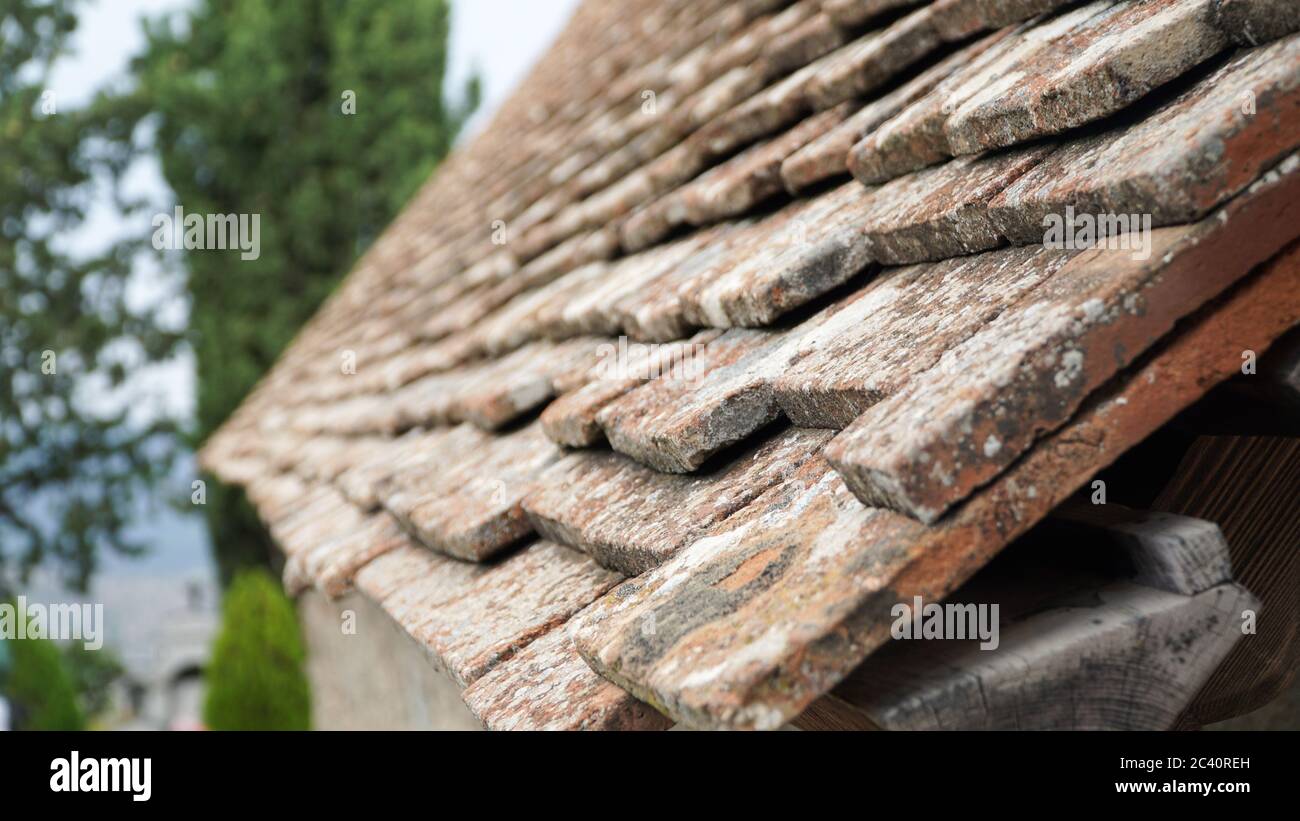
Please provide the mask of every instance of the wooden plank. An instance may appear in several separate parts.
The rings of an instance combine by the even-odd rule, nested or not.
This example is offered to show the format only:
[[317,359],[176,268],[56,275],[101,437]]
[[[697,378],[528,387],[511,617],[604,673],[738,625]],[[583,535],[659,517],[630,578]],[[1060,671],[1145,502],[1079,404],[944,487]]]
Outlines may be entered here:
[[1153,508],[1216,521],[1228,539],[1234,576],[1263,602],[1257,614],[1256,633],[1245,637],[1203,689],[1183,719],[1184,726],[1198,726],[1249,712],[1269,702],[1291,685],[1300,661],[1300,507],[1295,499],[1300,483],[1300,438],[1226,436],[1201,438],[1194,444]]
[[1112,544],[1124,550],[1134,566],[1134,582],[1161,590],[1191,596],[1232,579],[1228,544],[1217,524],[1203,519],[1161,512],[1134,510],[1115,503],[1097,504],[1072,498],[1053,511],[1049,519],[1081,532],[1082,536],[1104,544]]
[[1240,637],[1240,612],[1258,604],[1239,584],[1223,584],[1189,597],[1123,581],[1105,584],[1082,595],[1072,594],[1023,619],[1003,620],[997,649],[981,650],[978,641],[898,641],[870,658],[833,691],[834,701],[795,725],[807,728],[875,726],[892,730],[1159,730],[1173,728],[1182,710]]

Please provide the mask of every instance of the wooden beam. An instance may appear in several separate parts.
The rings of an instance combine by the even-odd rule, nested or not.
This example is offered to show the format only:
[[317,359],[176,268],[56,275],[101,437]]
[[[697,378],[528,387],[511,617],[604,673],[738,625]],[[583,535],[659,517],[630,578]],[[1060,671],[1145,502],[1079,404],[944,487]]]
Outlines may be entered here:
[[1219,527],[1212,522],[1192,517],[1154,511],[1135,510],[1115,503],[1095,504],[1075,497],[1053,511],[1049,521],[1069,526],[1080,537],[1123,550],[1133,566],[1133,579],[1136,583],[1183,595],[1194,595],[1232,579],[1228,544]]
[[1300,504],[1296,500],[1300,481],[1300,439],[1274,437],[1205,436],[1195,441],[1173,478],[1153,506],[1157,509],[1216,521],[1228,540],[1234,578],[1261,599],[1255,634],[1244,637],[1183,716],[1182,726],[1198,726],[1247,713],[1271,701],[1293,682],[1300,659]]
[[801,729],[1170,729],[1241,637],[1242,612],[1258,607],[1258,601],[1243,587],[1231,582],[1228,544],[1216,524],[1192,517],[1132,509],[1116,504],[1094,505],[1076,498],[1057,508],[1045,523],[948,598],[951,603],[1000,606],[1000,629],[996,649],[982,649],[978,640],[894,641],[868,659],[831,693],[820,699],[793,723]]
[[1239,637],[1240,612],[1258,604],[1240,585],[1226,583],[1189,597],[1120,580],[1058,601],[1054,606],[1002,627],[999,648],[985,651],[974,641],[895,642],[867,660],[807,717],[794,722],[803,729],[878,727],[897,730],[1107,729],[1140,730],[1170,729]]

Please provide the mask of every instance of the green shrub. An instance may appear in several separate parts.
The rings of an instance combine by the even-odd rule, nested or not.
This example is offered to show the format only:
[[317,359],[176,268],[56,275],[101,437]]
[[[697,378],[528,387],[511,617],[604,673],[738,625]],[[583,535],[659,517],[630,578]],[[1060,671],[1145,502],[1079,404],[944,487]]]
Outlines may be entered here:
[[310,691],[303,669],[305,654],[294,609],[277,584],[264,570],[248,570],[236,575],[225,597],[222,628],[216,641],[206,678],[207,690],[203,720],[211,730],[301,730],[310,728]]
[[3,691],[22,721],[15,729],[36,730],[82,730],[85,725],[85,718],[77,702],[76,690],[63,653],[54,642],[42,639],[16,639],[4,641],[9,653],[9,670],[5,677]]
[[83,642],[74,641],[63,646],[62,650],[71,682],[78,697],[78,701],[88,718],[92,720],[101,716],[109,709],[113,684],[125,674],[125,668],[117,655],[108,647],[92,650],[86,649]]

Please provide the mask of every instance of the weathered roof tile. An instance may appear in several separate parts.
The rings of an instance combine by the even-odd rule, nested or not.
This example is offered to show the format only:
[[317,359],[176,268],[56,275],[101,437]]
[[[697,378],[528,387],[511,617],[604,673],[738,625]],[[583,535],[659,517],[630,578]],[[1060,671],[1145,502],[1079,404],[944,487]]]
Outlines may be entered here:
[[808,85],[808,96],[815,110],[827,109],[848,100],[876,91],[905,69],[933,52],[940,45],[940,37],[933,23],[934,11],[933,6],[924,6],[883,29],[861,38],[842,50],[816,73]]
[[465,703],[489,730],[612,730],[616,731],[668,729],[672,721],[593,671],[578,654],[566,629],[560,626],[531,643],[525,649],[476,680],[464,692]]
[[1050,146],[1023,148],[976,158],[963,157],[933,168],[924,169],[896,179],[875,190],[868,199],[868,216],[862,229],[866,240],[866,252],[874,260],[888,264],[901,264],[944,259],[994,248],[1004,242],[988,213],[989,201],[1050,154]]
[[1244,51],[1142,121],[1064,146],[993,199],[988,210],[1000,232],[1018,242],[1042,242],[1052,214],[1064,219],[1068,207],[1075,214],[1141,218],[1148,215],[1155,226],[1193,221],[1240,191],[1300,145],[1300,34],[1261,48]]
[[[460,684],[488,727],[662,727],[667,721],[635,696],[694,726],[776,726],[793,717],[885,639],[891,605],[913,593],[939,599],[1073,489],[1239,366],[1238,348],[1261,349],[1299,319],[1295,253],[1245,273],[1295,239],[1299,180],[1296,15],[1276,0],[855,0],[637,0],[631,5],[591,0],[485,130],[452,154],[200,454],[202,466],[239,483],[286,554],[285,585],[340,594],[350,585],[379,602]],[[1119,207],[1158,223],[1204,222],[1121,236],[1052,235],[1045,218],[1105,216]],[[579,610],[578,648],[599,674],[576,655],[565,624]],[[1220,59],[1219,48],[1283,39]],[[591,558],[639,576],[606,595],[621,578]],[[779,418],[845,430],[791,430]],[[849,170],[865,183],[821,186]],[[535,527],[582,550],[531,538]]]
[[598,421],[614,449],[660,471],[675,473],[692,472],[718,451],[741,440],[777,418],[778,410],[768,384],[749,371],[750,355],[773,344],[780,335],[764,331],[737,329],[719,336],[694,357],[688,377],[677,379],[656,379],[610,402],[597,414]]
[[822,6],[825,12],[839,25],[846,28],[854,28],[867,22],[872,18],[885,12],[913,4],[917,0],[823,0]]
[[1240,45],[1260,45],[1300,30],[1300,6],[1288,0],[1214,0],[1212,9],[1215,23]]
[[[1293,205],[1286,202],[1300,186],[1300,170],[1263,183],[1250,195],[1197,225],[1154,230],[1144,252],[1100,248],[1079,254],[1042,285],[960,345],[948,351],[937,366],[911,380],[902,391],[875,405],[827,447],[827,456],[865,502],[900,509],[929,523],[1003,470],[1042,434],[1062,424],[1089,394],[1168,331],[1177,319],[1199,306],[1281,248],[1292,234]],[[1256,242],[1246,250],[1235,240],[1238,224],[1250,224]]]
[[583,386],[563,395],[547,406],[540,419],[546,435],[559,444],[571,447],[587,447],[603,439],[603,433],[597,420],[600,410],[610,402],[651,379],[678,374],[686,367],[692,367],[691,358],[703,354],[704,347],[722,333],[717,330],[705,330],[685,341],[668,343],[629,343],[626,337],[620,337],[618,343],[598,352],[601,359],[592,378]]
[[810,117],[777,138],[751,148],[711,170],[680,190],[681,206],[685,219],[694,225],[702,225],[744,213],[781,192],[780,166],[788,156],[841,122],[848,112],[845,107],[836,107]]
[[1225,35],[1211,23],[1209,11],[1213,0],[1146,0],[1135,3],[1121,3],[1105,9],[1062,36],[1054,39],[1049,48],[1039,49],[952,111],[944,126],[948,144],[956,154],[967,154],[1015,144],[1066,130],[1110,115],[1222,50],[1228,44]]
[[1002,250],[976,256],[887,270],[818,329],[802,336],[797,345],[798,353],[782,365],[774,382],[775,397],[785,415],[798,425],[843,428],[874,403],[896,392],[909,379],[933,366],[944,352],[960,343],[1053,274],[1070,256],[1066,253],[1035,248]]
[[550,467],[538,481],[536,489],[524,500],[524,508],[542,535],[590,554],[601,565],[633,576],[657,566],[709,527],[739,509],[813,457],[830,437],[829,432],[788,430],[746,449],[707,474],[679,475],[661,473],[613,452],[580,452],[569,455]]
[[962,105],[1002,78],[1015,75],[1019,66],[1044,49],[1050,49],[1054,41],[1085,24],[1092,17],[1110,6],[1109,0],[1098,0],[1045,21],[1027,23],[1008,33],[988,35],[986,48],[967,65],[936,85],[934,89],[854,146],[849,156],[849,167],[854,176],[866,184],[880,183],[939,162],[955,154],[945,132],[947,118]]
[[781,172],[787,191],[796,195],[827,178],[848,173],[847,157],[851,147],[907,106],[933,89],[935,85],[973,59],[999,38],[982,39],[956,52],[920,73],[905,83],[863,106],[826,134],[812,141],[783,161]]
[[619,581],[619,576],[603,569],[582,554],[549,542],[538,542],[492,566],[469,564],[414,548],[390,552],[358,572],[357,586],[377,601],[415,639],[428,649],[432,658],[462,686],[466,686],[538,638],[555,629]]
[[1286,264],[1274,269],[1187,330],[1152,359],[938,525],[931,528],[893,512],[863,507],[827,466],[814,461],[659,568],[617,587],[574,619],[573,634],[580,653],[596,670],[673,718],[695,727],[780,728],[889,638],[892,607],[915,596],[939,600],[1111,461],[1239,367],[1236,347],[1264,347],[1300,318],[1300,292],[1290,286],[1298,261],[1293,253]]
[[384,507],[427,547],[462,559],[483,561],[532,532],[520,503],[542,470],[561,456],[559,450],[542,433],[538,422],[518,431],[494,437],[465,426],[435,436],[421,443],[427,458],[391,478],[378,492]]

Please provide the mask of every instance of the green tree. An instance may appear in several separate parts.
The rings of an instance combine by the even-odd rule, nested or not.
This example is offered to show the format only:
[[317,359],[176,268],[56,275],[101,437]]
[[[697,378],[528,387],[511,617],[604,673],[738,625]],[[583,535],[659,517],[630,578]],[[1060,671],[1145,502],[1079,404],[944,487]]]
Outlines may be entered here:
[[[199,0],[190,11],[146,23],[147,46],[131,67],[138,87],[123,105],[149,117],[165,177],[186,213],[260,214],[260,258],[242,261],[237,252],[199,251],[184,254],[192,302],[191,323],[198,366],[197,439],[204,439],[228,416],[353,263],[443,157],[478,100],[478,84],[472,81],[460,104],[449,104],[443,94],[449,13],[447,0],[298,0]],[[210,480],[205,509],[223,577],[228,580],[236,567],[268,562],[271,543],[241,495]]]
[[262,569],[239,571],[230,586],[223,605],[223,624],[216,641],[206,677],[208,687],[203,719],[211,730],[297,730],[310,728],[310,692],[303,670],[305,655],[293,607],[274,580]]
[[86,716],[92,719],[101,716],[110,705],[111,687],[126,671],[117,655],[107,647],[91,650],[86,648],[83,642],[73,641],[62,647],[67,670],[79,703]]
[[[142,550],[123,533],[132,502],[169,469],[175,438],[172,424],[84,398],[87,388],[108,396],[135,369],[171,356],[180,340],[179,328],[169,329],[159,319],[157,306],[141,306],[128,297],[127,285],[139,244],[125,240],[88,252],[71,253],[68,236],[83,224],[96,191],[121,191],[118,180],[135,155],[132,116],[103,100],[70,110],[49,90],[48,77],[76,27],[77,0],[7,0],[0,18],[0,586],[26,580],[38,562],[59,569],[69,584],[83,590],[103,547],[129,554]],[[128,214],[143,206],[119,198],[118,205]]]
[[54,642],[43,639],[15,639],[0,641],[0,691],[10,703],[18,721],[14,729],[33,730],[80,730],[85,728],[85,717],[78,705],[76,688],[64,654]]

